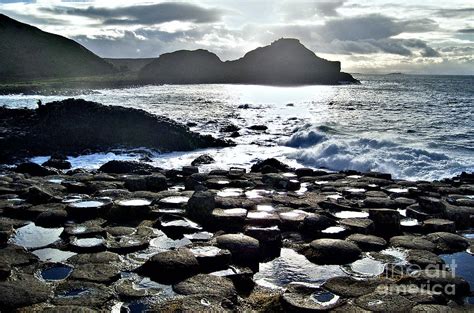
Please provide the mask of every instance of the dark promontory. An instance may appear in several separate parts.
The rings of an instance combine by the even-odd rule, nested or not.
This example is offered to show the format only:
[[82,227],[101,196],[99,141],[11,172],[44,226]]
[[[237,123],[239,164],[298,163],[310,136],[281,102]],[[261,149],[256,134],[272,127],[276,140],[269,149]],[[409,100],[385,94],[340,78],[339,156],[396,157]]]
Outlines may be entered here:
[[110,64],[81,45],[74,41],[61,36],[45,32],[35,27],[22,23],[10,18],[0,13],[0,81],[28,80],[35,79],[92,76],[110,74],[114,72],[114,67]]
[[145,147],[162,151],[187,151],[201,148],[223,146],[229,146],[228,142],[208,136],[203,136],[190,131],[187,127],[163,117],[153,115],[141,110],[116,106],[105,106],[97,103],[81,100],[70,99],[58,102],[53,102],[40,106],[37,110],[0,108],[0,162],[10,161],[14,158],[41,155],[63,154],[61,155],[79,154],[89,151],[107,151],[114,148],[134,148]]
[[145,82],[163,84],[226,83],[283,85],[316,84],[335,84],[348,82],[352,83],[359,82],[350,75],[341,71],[341,64],[337,61],[330,61],[317,57],[314,52],[308,49],[296,39],[280,39],[267,46],[250,51],[244,57],[234,61],[222,62],[217,55],[205,50],[197,50],[193,51],[183,50],[165,54],[144,67],[140,72],[140,79]]

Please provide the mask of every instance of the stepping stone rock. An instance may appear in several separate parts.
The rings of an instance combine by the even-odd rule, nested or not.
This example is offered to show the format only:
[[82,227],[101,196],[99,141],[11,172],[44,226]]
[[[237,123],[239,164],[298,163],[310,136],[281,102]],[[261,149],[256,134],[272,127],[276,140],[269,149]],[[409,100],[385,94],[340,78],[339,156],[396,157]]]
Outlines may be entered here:
[[198,262],[200,267],[200,271],[207,273],[225,269],[229,266],[232,257],[230,251],[213,246],[197,246],[190,249],[190,250],[196,258]]
[[415,272],[407,276],[402,277],[397,283],[401,285],[415,285],[425,289],[428,288],[434,289],[431,291],[440,292],[451,297],[464,297],[470,295],[470,284],[463,278],[456,276],[451,272],[443,270],[430,269],[426,269],[421,271]]
[[253,266],[258,265],[259,259],[259,251],[260,247],[259,242],[257,239],[241,234],[226,234],[217,237],[216,240],[217,246],[222,249],[226,249],[230,251],[232,255],[232,261],[237,264]]
[[374,230],[374,224],[372,220],[363,218],[346,218],[348,219],[343,219],[339,221],[339,224],[348,228],[353,232],[361,233],[364,234],[368,234],[373,232]]
[[186,248],[180,248],[176,250],[161,252],[152,256],[149,260],[144,263],[138,270],[139,273],[149,277],[157,282],[166,284],[175,283],[194,275],[199,271],[199,262],[191,251]]
[[110,284],[114,282],[120,278],[120,270],[115,266],[108,264],[104,264],[96,263],[94,264],[81,264],[76,266],[71,274],[69,278],[75,280],[87,281],[104,284]]
[[212,216],[212,213],[215,208],[215,197],[213,193],[205,191],[196,191],[189,200],[187,204],[186,213],[191,219],[201,222],[206,222],[210,220]]
[[242,208],[233,208],[229,209],[217,209],[213,210],[212,217],[214,221],[211,226],[214,225],[212,229],[221,230],[235,230],[237,231],[242,229],[244,225],[247,214],[247,210]]
[[424,250],[431,251],[432,253],[435,249],[435,244],[428,240],[417,236],[407,235],[403,235],[405,236],[395,236],[390,239],[390,244],[395,247],[399,247],[407,249]]
[[442,268],[444,264],[444,261],[434,253],[426,250],[409,250],[408,253],[407,257],[407,261],[412,264],[418,265],[422,268],[426,268],[429,265],[431,269],[434,266],[438,268]]
[[387,246],[387,243],[385,239],[373,235],[357,234],[352,234],[345,239],[352,242],[354,242],[361,249],[364,251],[379,251],[383,249]]
[[307,234],[310,235],[316,235],[322,230],[332,226],[336,225],[336,222],[334,220],[323,215],[317,214],[312,214],[314,215],[307,216],[304,220],[302,226],[302,231]]
[[358,298],[354,301],[356,305],[362,308],[371,312],[410,312],[411,308],[417,304],[400,295],[387,293],[371,293]]
[[47,301],[50,297],[52,291],[50,286],[38,280],[31,276],[23,275],[20,280],[0,282],[0,307],[2,311],[13,311],[16,309]]
[[48,211],[40,213],[37,217],[35,223],[37,226],[46,227],[58,227],[62,225],[66,222],[68,218],[68,214],[66,210],[50,210],[52,211]]
[[310,243],[310,247],[305,251],[305,255],[308,259],[314,263],[319,264],[345,264],[350,263],[358,259],[361,255],[361,251],[357,245],[352,242],[338,239],[326,239],[319,239],[315,240]]
[[469,243],[467,239],[459,235],[451,233],[445,232],[435,232],[437,233],[432,233],[425,236],[426,239],[430,241],[436,246],[435,248],[436,252],[441,253],[452,253],[467,250],[465,249],[469,247]]
[[227,278],[206,274],[199,274],[173,285],[173,289],[176,293],[184,295],[205,295],[216,296],[233,300],[236,300],[237,294],[236,290],[231,280]]
[[434,218],[436,219],[429,219],[424,221],[422,227],[424,231],[428,233],[437,232],[447,232],[454,233],[456,230],[456,226],[454,222],[449,220],[444,219],[440,219]]
[[343,297],[350,297],[348,298],[359,297],[374,292],[378,285],[382,284],[384,281],[377,279],[368,279],[364,280],[356,279],[349,277],[340,276],[328,279],[323,285],[324,288],[334,293]]
[[421,209],[426,212],[431,214],[442,213],[444,212],[446,208],[442,201],[439,199],[431,197],[427,197],[423,196],[418,198],[418,202]]
[[24,266],[32,264],[38,262],[38,257],[28,251],[22,247],[14,245],[8,245],[7,247],[0,249],[0,264],[5,264],[11,266]]
[[376,233],[381,235],[388,236],[399,233],[400,229],[400,215],[398,211],[390,209],[369,209],[369,218],[374,222],[375,228]]

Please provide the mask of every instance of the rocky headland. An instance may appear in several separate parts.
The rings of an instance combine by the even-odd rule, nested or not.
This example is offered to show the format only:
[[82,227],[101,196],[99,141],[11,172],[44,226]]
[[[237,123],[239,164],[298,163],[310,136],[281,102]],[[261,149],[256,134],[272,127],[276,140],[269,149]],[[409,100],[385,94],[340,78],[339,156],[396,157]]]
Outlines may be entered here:
[[143,67],[139,73],[139,79],[145,83],[166,84],[207,84],[211,83],[285,85],[324,84],[355,83],[359,82],[347,73],[341,72],[341,64],[337,61],[330,61],[317,57],[314,52],[308,49],[296,39],[282,38],[267,46],[258,48],[249,52],[243,57],[237,60],[222,62],[218,56],[206,50],[183,50],[164,54]]
[[[472,253],[472,236],[464,236],[474,224],[474,175],[464,173],[454,178],[432,182],[395,180],[383,173],[329,172],[304,168],[294,169],[273,159],[255,163],[250,172],[238,167],[202,173],[196,165],[166,171],[144,163],[111,160],[96,171],[64,170],[67,160],[61,165],[53,160],[44,166],[27,162],[0,174],[0,306],[2,310],[26,312],[101,311],[115,309],[162,311],[166,312],[203,311],[316,312],[320,311],[351,312],[447,312],[472,311],[473,306],[462,302],[472,294],[470,284],[461,274],[450,269],[441,256],[456,253]],[[316,272],[317,284],[308,280],[311,272]],[[276,271],[273,275],[266,273],[273,261]]]
[[230,142],[191,132],[189,128],[164,117],[153,115],[142,110],[117,106],[105,106],[100,104],[79,99],[69,99],[40,105],[36,110],[0,108],[0,163],[9,162],[16,158],[21,158],[42,155],[71,155],[99,151],[108,151],[115,148],[135,148],[144,147],[164,152],[169,151],[187,151],[200,148],[230,146]]

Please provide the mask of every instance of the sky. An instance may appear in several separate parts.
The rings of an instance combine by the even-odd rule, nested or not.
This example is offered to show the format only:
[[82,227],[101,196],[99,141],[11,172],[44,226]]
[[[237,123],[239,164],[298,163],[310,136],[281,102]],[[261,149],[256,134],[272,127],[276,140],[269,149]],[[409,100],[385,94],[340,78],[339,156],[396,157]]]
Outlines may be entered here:
[[30,1],[0,0],[0,12],[20,21],[36,26],[46,31],[68,37],[77,41],[101,57],[120,58],[156,57],[163,53],[184,49],[206,49],[217,54],[223,60],[237,59],[256,47],[267,45],[280,38],[296,38],[319,56],[331,60],[340,60],[344,71],[355,73],[383,73],[398,72],[422,74],[463,74],[474,75],[474,0],[356,0],[249,0],[157,1],[141,0],[137,1],[115,0],[42,0]]

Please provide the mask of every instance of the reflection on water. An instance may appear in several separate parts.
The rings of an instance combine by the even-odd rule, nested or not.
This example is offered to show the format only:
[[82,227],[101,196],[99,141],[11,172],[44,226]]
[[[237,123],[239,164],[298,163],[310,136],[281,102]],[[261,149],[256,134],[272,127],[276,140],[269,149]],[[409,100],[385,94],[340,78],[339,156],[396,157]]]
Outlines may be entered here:
[[269,262],[260,264],[260,271],[254,275],[254,280],[260,285],[275,288],[286,286],[288,284],[294,282],[317,283],[321,283],[332,277],[341,276],[347,276],[338,265],[317,265],[309,261],[302,255],[291,249],[283,248],[279,257]]

